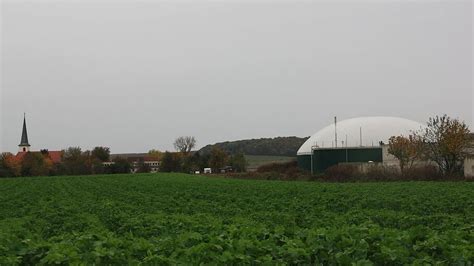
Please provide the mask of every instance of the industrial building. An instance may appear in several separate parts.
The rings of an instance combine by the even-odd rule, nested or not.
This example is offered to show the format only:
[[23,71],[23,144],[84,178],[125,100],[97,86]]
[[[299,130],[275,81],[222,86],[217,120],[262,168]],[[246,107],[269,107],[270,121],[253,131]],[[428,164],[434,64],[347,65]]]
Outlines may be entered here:
[[335,119],[335,123],[327,126],[319,131],[308,139],[300,148],[297,153],[298,166],[314,173],[321,173],[331,166],[341,163],[383,163],[386,165],[398,166],[398,160],[388,153],[388,139],[393,136],[403,135],[407,136],[414,131],[421,130],[425,128],[422,124],[411,120],[395,117],[361,117],[344,120],[339,122]]

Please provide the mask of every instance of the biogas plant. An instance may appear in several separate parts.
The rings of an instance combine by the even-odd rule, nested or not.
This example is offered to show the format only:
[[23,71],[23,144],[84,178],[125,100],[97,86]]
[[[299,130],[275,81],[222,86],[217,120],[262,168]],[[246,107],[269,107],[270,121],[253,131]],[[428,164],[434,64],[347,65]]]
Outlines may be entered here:
[[398,160],[392,155],[388,153],[388,141],[390,137],[402,135],[407,136],[415,131],[423,130],[426,126],[414,121],[397,117],[390,117],[376,116],[374,117],[360,117],[345,120],[338,122],[335,117],[334,123],[325,127],[309,138],[300,148],[297,153],[297,159],[299,167],[315,173],[321,173],[331,166],[341,164],[352,164],[360,166],[375,164],[381,164],[391,166],[398,166]]

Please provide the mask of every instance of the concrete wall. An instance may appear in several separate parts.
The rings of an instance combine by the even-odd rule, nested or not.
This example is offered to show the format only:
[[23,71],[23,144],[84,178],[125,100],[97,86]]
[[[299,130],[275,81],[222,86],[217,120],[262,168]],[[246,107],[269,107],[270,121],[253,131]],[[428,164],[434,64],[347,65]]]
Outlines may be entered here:
[[464,166],[464,176],[467,177],[473,177],[474,179],[474,155],[471,155],[466,158],[465,157]]
[[351,166],[356,167],[358,172],[364,174],[366,174],[370,172],[368,171],[374,170],[378,170],[393,173],[399,173],[400,169],[398,165],[388,165],[384,163],[380,162],[376,162],[370,163],[365,162],[359,163],[356,162],[352,163],[342,163],[339,165],[347,165]]
[[390,145],[382,145],[382,152],[383,164],[387,166],[400,168],[399,167],[399,160],[394,156],[388,152],[389,146]]
[[[399,160],[394,156],[388,152],[389,146],[387,145],[383,145],[382,148],[382,154],[384,167],[385,166],[393,168],[397,168],[400,172],[400,167]],[[413,167],[433,166],[437,166],[434,162],[425,160],[418,160],[420,161],[416,161],[413,163]]]

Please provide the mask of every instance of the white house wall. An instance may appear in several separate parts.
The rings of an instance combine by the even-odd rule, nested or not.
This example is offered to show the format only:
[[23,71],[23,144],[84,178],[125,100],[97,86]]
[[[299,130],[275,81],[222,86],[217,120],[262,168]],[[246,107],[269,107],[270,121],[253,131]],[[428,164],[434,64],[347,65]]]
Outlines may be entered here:
[[468,156],[470,157],[465,158],[464,165],[464,175],[467,177],[474,177],[474,155]]

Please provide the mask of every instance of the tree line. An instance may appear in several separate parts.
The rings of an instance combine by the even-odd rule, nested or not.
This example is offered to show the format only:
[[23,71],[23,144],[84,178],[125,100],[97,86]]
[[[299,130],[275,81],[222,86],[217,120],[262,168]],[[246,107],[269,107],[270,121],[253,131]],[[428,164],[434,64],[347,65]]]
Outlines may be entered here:
[[42,150],[39,152],[27,152],[23,157],[18,157],[10,153],[2,153],[0,157],[0,177],[36,176],[61,175],[78,175],[101,174],[129,173],[131,168],[130,164],[126,159],[118,157],[113,159],[111,164],[103,164],[110,161],[110,149],[107,147],[96,147],[92,150],[82,151],[81,147],[71,147],[61,151],[61,161],[55,163],[51,158],[48,150]]
[[[149,166],[142,161],[132,162],[123,157],[117,156],[111,159],[111,155],[109,147],[99,147],[89,150],[84,151],[79,147],[69,147],[61,152],[61,158],[60,162],[53,162],[48,150],[42,150],[39,152],[26,152],[21,158],[10,153],[2,153],[0,156],[0,177],[39,176],[66,175],[118,174],[119,173],[130,173],[132,169],[140,173],[150,172]],[[192,151],[196,144],[195,138],[191,136],[186,136],[175,139],[174,146],[177,152],[162,152],[158,150],[149,150],[148,157],[160,162],[159,168],[161,172],[176,172],[193,173],[209,167],[215,172],[224,167],[229,166],[236,172],[245,172],[247,167],[247,162],[243,153],[229,154],[218,147],[214,147],[209,153],[204,154]]]

